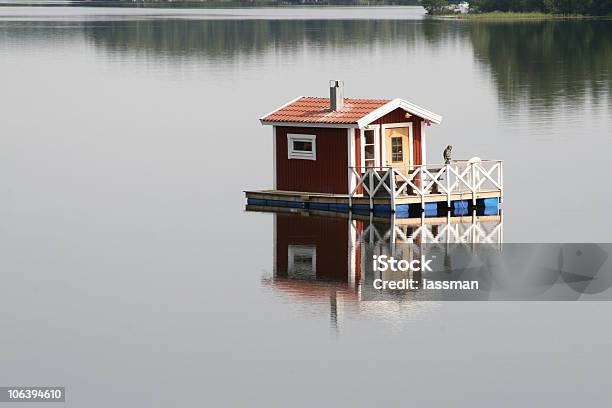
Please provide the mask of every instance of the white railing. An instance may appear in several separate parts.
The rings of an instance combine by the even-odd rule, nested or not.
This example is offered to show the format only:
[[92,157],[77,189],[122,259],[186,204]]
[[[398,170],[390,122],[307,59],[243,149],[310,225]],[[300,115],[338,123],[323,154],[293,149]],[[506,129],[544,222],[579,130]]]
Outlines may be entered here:
[[476,160],[466,161],[458,160],[449,164],[412,166],[405,174],[400,168],[386,167],[367,168],[363,167],[349,167],[349,176],[354,185],[349,195],[349,205],[352,206],[352,199],[356,197],[368,197],[372,210],[375,198],[391,197],[391,208],[395,210],[395,202],[398,198],[408,196],[415,196],[419,198],[424,209],[426,196],[438,194],[446,195],[447,203],[450,208],[453,194],[466,193],[471,194],[474,206],[480,192],[499,192],[501,203],[503,194],[503,162],[499,160]]

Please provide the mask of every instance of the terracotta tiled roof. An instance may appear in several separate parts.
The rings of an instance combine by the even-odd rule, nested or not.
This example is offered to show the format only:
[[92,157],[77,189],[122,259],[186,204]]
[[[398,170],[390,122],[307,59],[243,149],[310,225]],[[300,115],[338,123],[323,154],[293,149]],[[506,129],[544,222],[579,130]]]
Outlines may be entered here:
[[327,98],[309,97],[301,97],[296,100],[282,107],[262,118],[262,122],[290,122],[313,123],[353,124],[366,115],[388,103],[391,100],[383,99],[351,99],[345,98],[344,107],[337,111],[330,111],[330,100]]

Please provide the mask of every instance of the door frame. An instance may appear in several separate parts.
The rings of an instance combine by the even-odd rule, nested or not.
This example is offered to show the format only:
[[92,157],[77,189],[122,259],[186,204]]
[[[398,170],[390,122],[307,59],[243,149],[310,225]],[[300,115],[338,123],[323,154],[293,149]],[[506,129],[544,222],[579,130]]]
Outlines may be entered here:
[[409,128],[408,140],[409,139],[408,145],[409,153],[409,166],[410,170],[414,170],[414,152],[413,129],[413,122],[403,122],[401,123],[391,123],[382,125],[381,133],[383,157],[382,160],[383,166],[388,166],[387,157],[388,153],[386,143],[386,129],[393,128]]

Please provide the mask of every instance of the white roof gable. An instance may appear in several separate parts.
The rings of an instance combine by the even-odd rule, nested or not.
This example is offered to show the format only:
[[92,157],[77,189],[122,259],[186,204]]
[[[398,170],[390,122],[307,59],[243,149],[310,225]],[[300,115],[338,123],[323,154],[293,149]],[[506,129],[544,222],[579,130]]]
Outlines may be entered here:
[[440,124],[442,120],[442,116],[425,109],[402,99],[396,98],[384,105],[361,118],[357,122],[359,128],[363,127],[381,117],[393,111],[398,108],[400,108],[410,113],[436,124]]

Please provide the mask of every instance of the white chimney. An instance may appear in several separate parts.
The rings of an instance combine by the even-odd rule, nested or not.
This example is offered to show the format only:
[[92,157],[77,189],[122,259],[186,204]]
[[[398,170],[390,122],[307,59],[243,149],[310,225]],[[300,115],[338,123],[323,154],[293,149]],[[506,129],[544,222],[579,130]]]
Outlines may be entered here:
[[344,105],[343,81],[335,80],[330,80],[330,107],[332,111],[336,111],[342,109]]

